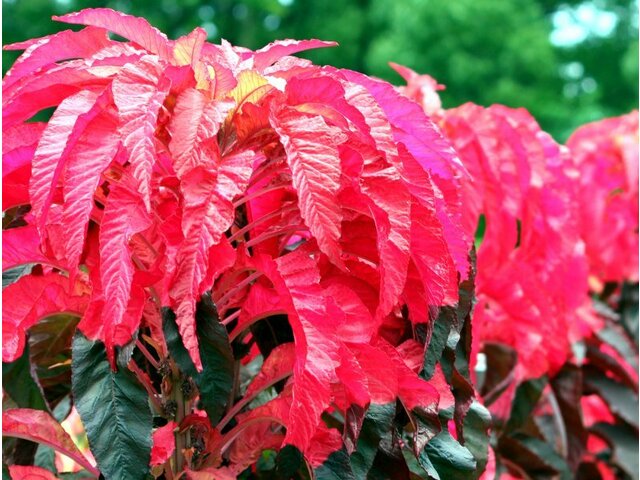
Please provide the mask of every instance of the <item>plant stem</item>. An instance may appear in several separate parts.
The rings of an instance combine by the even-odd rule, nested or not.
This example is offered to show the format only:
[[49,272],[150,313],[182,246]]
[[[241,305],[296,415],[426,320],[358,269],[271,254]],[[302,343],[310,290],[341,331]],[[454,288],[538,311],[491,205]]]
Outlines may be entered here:
[[138,339],[136,339],[136,345],[141,352],[156,370],[159,368],[159,364],[143,343]]
[[[185,415],[185,406],[184,397],[180,385],[180,378],[179,374],[173,377],[173,397],[177,406],[175,419],[177,424],[180,425]],[[176,446],[174,454],[176,469],[176,474],[182,472],[184,467],[184,459],[183,450],[185,447],[185,436],[178,431],[176,435]]]

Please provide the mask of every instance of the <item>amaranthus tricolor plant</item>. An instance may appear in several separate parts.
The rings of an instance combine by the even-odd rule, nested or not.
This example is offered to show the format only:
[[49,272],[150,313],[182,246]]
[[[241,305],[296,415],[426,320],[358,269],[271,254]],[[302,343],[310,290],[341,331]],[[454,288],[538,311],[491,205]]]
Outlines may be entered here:
[[[474,274],[457,181],[469,175],[454,150],[421,108],[386,83],[352,71],[317,66],[289,55],[306,49],[333,46],[317,40],[276,42],[257,51],[208,43],[201,28],[173,41],[144,21],[107,9],[89,9],[55,19],[87,27],[6,47],[26,50],[3,79],[4,270],[10,283],[3,291],[3,358],[7,370],[30,387],[28,399],[12,386],[4,386],[15,407],[4,411],[3,435],[43,443],[71,457],[91,475],[112,479],[163,478],[253,478],[274,468],[278,477],[357,478],[397,471],[404,475],[478,477],[487,459],[487,412],[477,403],[469,380],[470,318]],[[70,403],[78,410],[96,464],[77,450],[56,421],[65,416]],[[23,440],[8,455],[8,464],[35,464]],[[44,384],[39,370],[57,369],[57,384]],[[40,472],[41,464],[27,471],[12,465],[13,478]],[[54,107],[48,121],[36,121],[40,111]],[[127,41],[111,40],[109,30]]]

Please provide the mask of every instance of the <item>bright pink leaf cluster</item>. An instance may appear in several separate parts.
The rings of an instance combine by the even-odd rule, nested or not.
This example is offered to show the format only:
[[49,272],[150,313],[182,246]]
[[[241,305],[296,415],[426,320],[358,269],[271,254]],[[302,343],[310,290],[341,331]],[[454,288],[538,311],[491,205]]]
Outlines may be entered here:
[[579,203],[584,206],[580,210],[581,234],[585,242],[590,274],[601,282],[638,281],[638,181],[639,160],[638,143],[638,111],[623,116],[607,119],[582,126],[573,133],[567,143],[579,173],[577,181]]
[[[581,239],[575,180],[577,173],[573,167],[567,150],[554,142],[526,111],[496,105],[488,108],[467,104],[445,112],[442,122],[444,131],[456,146],[473,180],[461,184],[465,206],[464,223],[469,232],[475,229],[482,214],[487,227],[478,250],[477,301],[474,311],[474,340],[477,352],[485,343],[492,342],[511,346],[519,357],[514,372],[517,381],[539,377],[547,372],[553,376],[569,356],[568,328],[576,319],[576,309],[585,301],[587,288],[583,243]],[[504,395],[505,408],[509,408],[517,382],[512,382],[509,395]]]
[[[199,28],[174,42],[142,20],[106,9],[91,9],[60,17],[58,21],[89,26],[10,46],[24,51],[3,82],[3,185],[3,210],[31,206],[23,225],[3,238],[8,268],[31,263],[42,265],[7,289],[3,319],[6,362],[21,355],[25,331],[42,317],[62,311],[83,315],[79,327],[89,338],[102,340],[112,361],[114,347],[130,342],[140,327],[149,327],[161,346],[160,307],[169,306],[176,312],[180,335],[198,370],[201,366],[194,316],[198,298],[210,290],[224,324],[239,319],[230,337],[247,336],[246,327],[271,315],[286,313],[295,338],[294,354],[285,355],[275,372],[292,372],[291,384],[272,402],[247,414],[280,421],[288,428],[283,442],[297,446],[315,463],[342,444],[338,431],[326,427],[319,417],[332,405],[340,410],[400,399],[408,411],[418,406],[435,413],[440,397],[450,406],[450,392],[436,379],[431,383],[417,377],[422,350],[402,341],[416,324],[432,322],[436,307],[457,303],[459,281],[468,277],[468,241],[461,223],[463,214],[456,180],[465,172],[452,147],[420,107],[399,94],[391,85],[351,71],[316,66],[288,55],[307,49],[333,45],[315,40],[275,42],[257,51],[206,43],[206,32]],[[153,462],[162,462],[171,450],[159,430]],[[47,123],[28,122],[33,115],[48,107],[57,107]],[[221,451],[232,441],[247,429],[223,437]],[[107,29],[130,41],[111,41]]]

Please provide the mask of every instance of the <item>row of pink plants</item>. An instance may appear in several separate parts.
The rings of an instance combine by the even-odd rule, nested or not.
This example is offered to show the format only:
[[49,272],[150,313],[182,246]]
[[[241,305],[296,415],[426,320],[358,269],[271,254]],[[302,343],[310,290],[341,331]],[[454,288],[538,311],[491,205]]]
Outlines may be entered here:
[[84,27],[4,47],[24,51],[3,79],[3,436],[3,466],[13,480],[67,478],[224,480],[233,478],[402,479],[427,478],[634,478],[637,460],[629,446],[638,436],[637,284],[638,280],[638,112],[585,125],[560,146],[525,109],[470,104],[443,110],[437,91],[445,88],[430,77],[392,63],[408,84],[400,88],[353,71],[315,65],[292,54],[336,44],[317,40],[281,40],[256,51],[207,41],[203,28],[172,41],[145,20],[107,9],[89,9],[53,19]]

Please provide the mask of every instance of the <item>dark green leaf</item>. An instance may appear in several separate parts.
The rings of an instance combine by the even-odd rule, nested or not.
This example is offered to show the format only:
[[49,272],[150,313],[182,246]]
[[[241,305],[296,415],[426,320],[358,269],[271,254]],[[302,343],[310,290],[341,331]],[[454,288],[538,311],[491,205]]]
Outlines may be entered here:
[[464,419],[464,447],[468,449],[475,458],[478,472],[483,471],[487,463],[489,442],[489,436],[488,431],[491,421],[491,417],[489,412],[484,406],[477,402],[473,402],[470,407]]
[[625,330],[615,323],[611,323],[597,332],[597,337],[604,342],[610,345],[632,366],[636,369],[638,368],[638,356],[637,347],[626,334]]
[[33,265],[22,265],[9,270],[2,272],[2,287],[3,289],[9,285],[17,281],[21,277],[30,273]]
[[552,446],[545,442],[536,438],[523,436],[517,436],[517,438],[523,446],[525,446],[529,451],[534,453],[538,458],[542,459],[545,463],[553,468],[560,476],[563,480],[572,478],[572,474],[565,460],[554,450]]
[[198,375],[190,356],[181,339],[176,321],[175,313],[169,308],[162,308],[163,318],[163,329],[167,346],[171,355],[183,373],[194,378]]
[[586,445],[587,437],[587,433],[582,421],[581,411],[579,407],[582,394],[582,374],[579,367],[566,363],[559,373],[551,380],[551,385],[561,414],[567,437],[568,451],[567,460],[572,469],[576,469],[581,461]]
[[[442,479],[470,479],[475,478],[476,466],[477,466],[475,458],[469,450],[458,443],[450,434],[447,430],[443,429],[439,434],[430,441],[420,455],[421,459],[425,454],[434,468]],[[422,464],[427,466],[427,462],[423,460]]]
[[90,342],[78,331],[73,340],[72,384],[75,404],[86,430],[91,448],[101,472],[107,480],[132,479],[130,480],[144,479],[149,470],[151,443],[152,419],[146,391],[129,371],[122,368],[116,372],[112,371],[107,359],[104,345],[100,342]]
[[367,480],[409,480],[411,477],[411,473],[404,458],[403,452],[393,435],[387,434],[381,441],[375,458],[372,467],[368,473]]
[[43,444],[39,444],[36,452],[34,461],[34,465],[45,469],[55,473],[57,469],[55,465],[55,452],[52,448],[48,446]]
[[304,464],[304,458],[302,452],[292,445],[285,445],[278,453],[276,460],[276,472],[283,478],[290,478],[294,477]]
[[36,409],[46,411],[50,410],[44,398],[44,393],[41,387],[37,381],[37,376],[31,364],[29,354],[29,346],[27,343],[23,353],[16,361],[9,363],[3,363],[2,367],[3,381],[3,389],[14,401],[18,407]]
[[425,351],[423,367],[420,376],[428,381],[432,377],[436,366],[441,357],[447,342],[455,314],[451,307],[444,307],[441,311],[433,326],[433,330],[431,334],[428,346]]
[[373,463],[381,440],[384,436],[390,434],[394,417],[396,412],[396,403],[381,404],[371,404],[366,413],[358,440],[356,451],[350,456],[353,471],[357,478],[365,478]]
[[621,320],[627,331],[630,333],[636,344],[638,343],[639,327],[639,294],[638,283],[631,284],[625,283],[622,288],[622,292],[620,304]]
[[227,332],[225,326],[220,323],[215,307],[207,295],[203,295],[202,300],[198,305],[196,313],[196,329],[203,369],[195,379],[200,391],[200,399],[212,425],[216,424],[220,418],[228,401],[233,386],[234,376],[234,360]]
[[315,469],[316,480],[356,480],[357,477],[354,474],[351,467],[349,456],[344,448],[332,453],[321,466]]
[[602,423],[598,423],[592,427],[593,431],[607,439],[613,450],[612,461],[622,469],[632,478],[638,478],[639,464],[638,454],[639,450],[638,433],[636,430],[622,424],[616,425]]
[[536,379],[527,381],[518,385],[512,405],[511,413],[506,426],[506,431],[513,431],[523,426],[529,418],[541,395],[543,390],[547,383],[547,377],[543,377]]
[[72,315],[55,315],[43,319],[30,328],[29,340],[31,360],[35,367],[40,382],[45,392],[47,399],[52,406],[70,393],[71,385],[71,370],[70,366],[71,354],[71,342],[80,318]]
[[402,452],[408,469],[409,469],[410,473],[420,479],[427,478],[431,480],[441,480],[439,475],[432,464],[427,455],[423,455],[420,460],[416,459],[414,452],[404,448]]
[[585,390],[594,391],[598,393],[606,402],[613,413],[632,426],[638,428],[639,403],[637,394],[632,390],[617,382],[603,375],[595,374],[585,376]]
[[517,465],[529,474],[533,478],[549,478],[559,475],[562,480],[567,480],[572,478],[570,470],[564,459],[554,450],[552,446],[545,442],[536,438],[520,434],[516,434],[512,436],[504,435],[500,438],[498,448],[502,457]]

